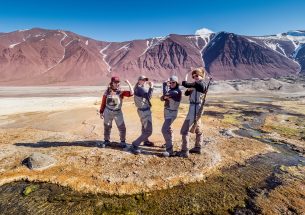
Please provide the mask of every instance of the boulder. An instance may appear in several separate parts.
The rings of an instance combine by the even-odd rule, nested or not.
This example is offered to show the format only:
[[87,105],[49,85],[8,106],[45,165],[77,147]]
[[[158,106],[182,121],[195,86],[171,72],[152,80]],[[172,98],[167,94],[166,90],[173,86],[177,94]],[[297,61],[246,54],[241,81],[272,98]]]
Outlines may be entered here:
[[29,168],[35,170],[40,170],[48,168],[56,163],[57,160],[54,158],[48,155],[40,153],[35,152],[24,160],[23,163],[24,164]]

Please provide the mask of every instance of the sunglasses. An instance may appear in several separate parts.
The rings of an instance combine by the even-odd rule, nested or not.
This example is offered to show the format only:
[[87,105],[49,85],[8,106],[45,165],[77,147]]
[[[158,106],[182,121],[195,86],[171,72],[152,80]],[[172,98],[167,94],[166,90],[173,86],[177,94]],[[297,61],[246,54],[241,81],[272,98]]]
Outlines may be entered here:
[[170,84],[175,84],[177,82],[170,82]]
[[193,79],[199,77],[198,75],[193,75],[192,77]]

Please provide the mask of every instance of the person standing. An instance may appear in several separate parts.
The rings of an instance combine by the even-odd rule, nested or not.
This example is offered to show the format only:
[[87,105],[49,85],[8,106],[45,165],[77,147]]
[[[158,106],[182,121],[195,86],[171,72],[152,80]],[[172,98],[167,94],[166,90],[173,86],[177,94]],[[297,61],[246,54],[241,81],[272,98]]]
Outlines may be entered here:
[[173,146],[173,142],[171,125],[177,117],[179,105],[180,105],[182,94],[180,89],[179,88],[178,77],[173,75],[169,79],[169,81],[164,82],[163,85],[163,94],[161,97],[161,101],[164,101],[164,122],[161,130],[164,138],[165,140],[165,147],[166,149],[162,156],[167,157],[172,156],[174,155]]
[[112,125],[114,119],[120,134],[120,142],[119,146],[125,149],[126,145],[126,127],[124,121],[123,114],[121,109],[124,96],[125,97],[131,97],[133,94],[133,88],[128,80],[125,81],[129,87],[129,91],[121,90],[120,85],[120,80],[118,76],[112,77],[108,87],[104,94],[102,98],[102,102],[100,108],[100,118],[104,120],[104,143],[97,145],[103,148],[110,144],[110,136]]
[[[137,139],[132,142],[131,150],[134,154],[138,154],[141,153],[139,147],[142,142],[144,142],[144,146],[154,146],[154,144],[150,141],[148,139],[151,135],[153,130],[152,127],[152,119],[151,104],[150,100],[152,96],[153,90],[153,82],[147,80],[149,79],[142,75],[138,78],[138,81],[134,89],[134,99],[138,114],[140,118],[141,124],[142,125],[141,134]],[[149,89],[145,88],[145,83],[149,84]]]
[[181,151],[177,153],[178,156],[187,158],[189,155],[189,153],[194,153],[201,154],[201,150],[203,141],[203,137],[201,121],[200,119],[197,123],[197,126],[195,130],[196,137],[195,142],[195,147],[189,150],[189,130],[195,120],[203,101],[204,93],[206,93],[207,85],[204,80],[206,74],[205,69],[201,67],[202,68],[197,68],[192,71],[192,78],[195,80],[192,82],[187,82],[187,80],[183,81],[182,84],[187,89],[184,94],[189,97],[189,104],[190,102],[188,113],[185,120],[183,124],[180,132],[182,136],[182,144]]

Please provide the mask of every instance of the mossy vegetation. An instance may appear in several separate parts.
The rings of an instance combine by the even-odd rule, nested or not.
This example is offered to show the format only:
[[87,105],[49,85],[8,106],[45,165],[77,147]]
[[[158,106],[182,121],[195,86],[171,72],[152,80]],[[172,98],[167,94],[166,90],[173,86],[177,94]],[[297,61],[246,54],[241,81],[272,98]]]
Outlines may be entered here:
[[240,114],[225,114],[224,116],[223,123],[230,124],[230,125],[239,126],[241,123],[239,119],[237,118],[241,116]]
[[288,137],[290,138],[295,137],[299,138],[301,134],[301,133],[300,129],[286,126],[284,125],[279,125],[274,123],[273,125],[266,125],[264,126],[264,130],[271,132],[275,132],[281,135],[281,136]]
[[305,121],[304,117],[299,117],[286,115],[280,114],[282,115],[273,116],[268,119],[263,127],[264,130],[268,132],[275,132],[279,134],[284,137],[296,139],[301,139],[304,135],[305,125]]
[[38,186],[36,185],[28,185],[30,186],[26,186],[22,193],[23,193],[24,196],[27,196],[38,189]]

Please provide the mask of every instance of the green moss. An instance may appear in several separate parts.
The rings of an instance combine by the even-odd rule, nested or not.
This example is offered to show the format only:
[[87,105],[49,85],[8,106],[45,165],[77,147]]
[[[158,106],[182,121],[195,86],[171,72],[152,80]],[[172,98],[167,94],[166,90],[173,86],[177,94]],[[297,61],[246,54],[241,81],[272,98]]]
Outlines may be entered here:
[[283,172],[287,172],[287,166],[283,165],[282,165],[278,168]]
[[38,189],[38,186],[36,185],[30,185],[26,187],[25,188],[23,192],[23,195],[26,196],[27,196],[31,193]]
[[238,126],[240,125],[240,120],[239,122],[238,117],[241,115],[239,114],[226,114],[225,116],[224,114],[224,119],[222,120],[224,123]]
[[291,137],[295,136],[299,136],[300,134],[299,129],[285,126],[279,125],[270,125],[270,128],[276,132],[284,136]]

